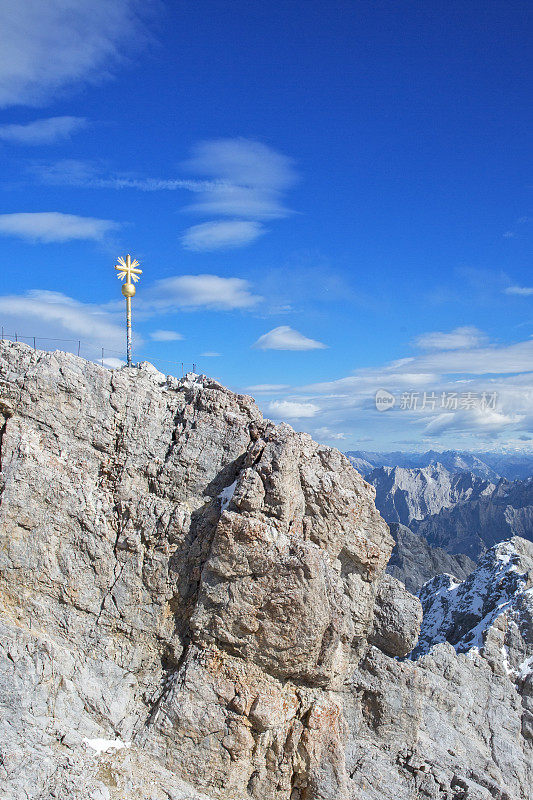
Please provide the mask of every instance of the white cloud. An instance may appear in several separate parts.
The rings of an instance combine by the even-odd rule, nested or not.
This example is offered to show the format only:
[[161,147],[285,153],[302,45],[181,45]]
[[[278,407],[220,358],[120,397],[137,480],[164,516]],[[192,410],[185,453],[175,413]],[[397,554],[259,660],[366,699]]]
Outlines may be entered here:
[[[372,368],[358,369],[353,374],[336,380],[297,387],[288,387],[285,399],[281,386],[276,402],[311,404],[318,409],[305,428],[318,439],[333,445],[337,439],[344,442],[343,449],[358,448],[362,435],[371,431],[372,449],[402,449],[409,439],[409,447],[424,446],[475,449],[481,446],[494,448],[499,441],[506,445],[515,441],[517,449],[524,448],[533,427],[533,339],[507,345],[488,344],[454,350],[431,352],[397,360]],[[378,415],[375,404],[375,392],[381,388],[389,390],[397,400],[393,409]],[[407,398],[413,393],[418,398],[416,408],[407,408],[401,397]],[[457,398],[457,408],[445,402],[451,396]],[[267,413],[271,410],[267,401],[264,407]],[[430,398],[424,404],[424,392]],[[468,397],[475,399],[469,404]]]
[[314,428],[313,435],[318,437],[323,440],[341,441],[346,439],[346,434],[343,432],[337,432],[327,427]]
[[166,278],[158,281],[144,293],[142,302],[147,309],[198,308],[198,307],[227,310],[250,308],[257,304],[262,298],[256,295],[252,294],[249,282],[239,278],[225,278],[215,275],[201,274],[199,275],[185,275]]
[[526,372],[530,372],[533,362],[533,339],[509,345],[492,345],[478,348],[453,351],[428,353],[419,357],[410,364],[410,371],[422,371],[452,374],[478,374],[499,373],[504,374]]
[[77,160],[64,160],[51,164],[34,165],[30,170],[41,182],[51,185],[64,185],[118,189],[131,188],[143,191],[175,190],[182,189],[194,193],[194,202],[185,207],[184,211],[211,218],[207,221],[190,227],[181,234],[181,242],[185,249],[198,252],[243,247],[250,244],[268,231],[261,222],[286,217],[293,213],[285,204],[285,194],[297,179],[292,160],[263,143],[243,138],[232,138],[200,142],[193,150],[193,156],[181,166],[198,177],[186,179],[182,177],[161,179],[141,177],[131,173],[107,174],[104,164]]
[[13,213],[0,215],[0,235],[9,235],[40,242],[64,242],[72,240],[102,240],[107,233],[118,228],[119,224],[113,221],[94,218],[77,216],[58,212],[38,212],[34,213]]
[[431,332],[423,334],[417,337],[415,341],[418,347],[429,350],[455,350],[475,347],[485,343],[487,338],[483,333],[473,326],[459,327],[449,332]]
[[265,229],[260,223],[248,220],[224,220],[206,222],[190,227],[183,233],[181,240],[185,249],[196,251],[208,251],[241,247],[251,243],[264,233]]
[[216,181],[217,185],[200,194],[195,204],[189,209],[207,214],[215,213],[226,216],[243,216],[261,219],[284,217],[291,213],[281,202],[282,193],[295,183],[297,177],[291,159],[260,142],[243,138],[204,141],[197,144],[190,159],[184,165],[189,171]]
[[528,296],[533,295],[533,287],[523,287],[515,285],[504,288],[504,293],[511,295]]
[[123,59],[122,52],[132,52],[132,45],[139,47],[142,33],[136,9],[141,6],[134,0],[48,0],[44,3],[33,0],[5,0],[0,5],[0,29],[2,33],[2,47],[0,51],[0,107],[22,104],[37,106],[43,104],[56,95],[58,91],[81,82],[100,80],[110,75],[110,69]]
[[506,414],[494,409],[486,409],[474,408],[472,409],[462,409],[455,411],[442,413],[430,420],[424,427],[425,432],[429,434],[440,434],[455,431],[465,431],[471,433],[481,432],[488,434],[499,433],[523,420],[525,416],[514,414]]
[[261,336],[252,347],[265,350],[269,349],[280,350],[303,351],[326,348],[326,345],[318,341],[309,338],[288,326],[280,326]]
[[286,217],[293,212],[284,204],[284,196],[287,190],[297,179],[292,160],[263,143],[243,138],[234,138],[200,142],[194,149],[192,158],[183,164],[186,169],[195,174],[208,179],[205,185],[195,187],[195,202],[186,207],[186,211],[207,216],[215,215],[234,218],[227,221],[211,221],[189,228],[182,237],[184,248],[192,250],[210,250],[233,247],[241,247],[251,243],[266,231],[259,221]]
[[290,387],[286,384],[258,384],[246,387],[246,391],[257,393],[270,393],[279,391]]
[[[100,306],[82,303],[59,292],[40,290],[32,290],[23,295],[14,295],[0,296],[0,314],[6,334],[18,332],[21,337],[37,336],[39,345],[39,337],[43,337],[42,346],[46,349],[54,349],[77,350],[77,343],[72,338],[83,340],[82,356],[87,354],[86,345],[92,347],[89,357],[93,357],[102,346],[108,349],[122,351],[124,346],[124,329],[116,316],[104,310]],[[136,337],[136,343],[140,345],[140,337]],[[70,340],[70,345],[64,340]]]
[[29,172],[41,182],[47,185],[74,186],[89,188],[133,189],[149,192],[153,191],[185,189],[191,191],[201,191],[210,186],[211,182],[177,178],[165,179],[140,177],[132,172],[109,174],[104,163],[75,159],[63,159],[50,163],[42,163],[34,164],[29,167]]
[[203,357],[214,358],[222,356],[221,355],[221,353],[212,351],[208,351],[200,354],[202,358]]
[[111,369],[117,369],[125,366],[127,362],[118,358],[111,357],[109,358],[103,358],[103,365]]
[[179,333],[171,330],[156,330],[150,333],[150,337],[153,341],[164,342],[182,340],[183,336]]
[[56,141],[67,139],[75,132],[84,127],[87,123],[86,118],[71,116],[61,116],[37,120],[24,124],[6,124],[0,126],[0,139],[9,142],[28,145],[50,144]]
[[285,400],[273,401],[269,404],[269,412],[277,419],[290,419],[309,418],[314,416],[321,409],[318,405],[311,403]]

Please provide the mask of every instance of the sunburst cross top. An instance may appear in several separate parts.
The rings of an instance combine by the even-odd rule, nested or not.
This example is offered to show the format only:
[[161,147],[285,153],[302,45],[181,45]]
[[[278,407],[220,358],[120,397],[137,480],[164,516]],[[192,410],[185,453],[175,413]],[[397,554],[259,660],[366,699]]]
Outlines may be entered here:
[[138,282],[139,278],[142,273],[142,270],[138,269],[139,263],[135,258],[132,262],[130,255],[127,255],[125,260],[122,256],[117,258],[118,264],[114,266],[118,273],[118,278],[121,280],[125,278],[127,283]]

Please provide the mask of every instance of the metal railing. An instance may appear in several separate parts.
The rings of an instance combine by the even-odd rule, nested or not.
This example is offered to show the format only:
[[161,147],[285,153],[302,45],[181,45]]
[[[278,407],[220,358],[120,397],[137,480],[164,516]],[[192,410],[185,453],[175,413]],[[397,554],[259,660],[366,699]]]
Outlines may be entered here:
[[[7,333],[1,326],[1,339],[10,341],[27,343],[35,349],[48,350],[60,349],[99,364],[104,367],[112,367],[109,363],[110,358],[119,359],[125,364],[124,352],[80,339],[75,339],[37,336],[21,334],[17,332]],[[188,372],[198,373],[198,364],[194,362],[186,362],[174,360],[154,358],[155,367],[159,364],[172,365],[177,374],[183,376]],[[46,343],[61,343],[70,345],[70,347],[47,346]]]

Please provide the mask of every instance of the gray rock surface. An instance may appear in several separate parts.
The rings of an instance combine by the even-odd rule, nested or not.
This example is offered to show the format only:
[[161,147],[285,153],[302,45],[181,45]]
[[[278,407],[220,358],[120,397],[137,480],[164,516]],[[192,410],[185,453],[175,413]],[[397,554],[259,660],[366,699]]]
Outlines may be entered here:
[[[459,655],[447,642],[434,647],[418,661],[400,661],[387,653],[404,653],[415,639],[419,616],[418,602],[383,572],[394,542],[373,503],[374,491],[337,451],[317,445],[308,436],[264,420],[250,397],[235,395],[206,377],[166,378],[149,365],[110,371],[65,353],[44,353],[6,342],[0,344],[0,798],[9,800],[310,800],[531,799],[531,739],[522,717],[530,688],[477,651]],[[507,641],[509,663],[516,663],[528,634],[521,631]],[[500,622],[491,620],[489,638]]]
[[380,583],[374,609],[374,625],[369,637],[369,642],[388,654],[397,657],[405,656],[412,651],[417,642],[422,620],[422,607],[418,598],[409,593],[403,583],[392,576],[387,574]]
[[464,554],[453,555],[440,548],[430,546],[424,537],[419,534],[415,533],[405,526],[397,523],[390,523],[389,528],[395,541],[395,545],[387,567],[387,572],[404,583],[407,589],[414,594],[418,594],[425,582],[438,575],[447,573],[460,581],[467,577],[475,567],[475,562]]

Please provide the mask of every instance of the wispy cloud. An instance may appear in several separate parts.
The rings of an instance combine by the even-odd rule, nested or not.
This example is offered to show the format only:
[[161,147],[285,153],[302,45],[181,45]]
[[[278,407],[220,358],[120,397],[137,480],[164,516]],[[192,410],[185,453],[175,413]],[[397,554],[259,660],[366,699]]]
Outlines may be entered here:
[[151,339],[158,342],[165,342],[182,340],[184,337],[179,333],[175,331],[169,330],[155,330],[149,334]]
[[[290,404],[314,406],[304,428],[318,439],[333,445],[340,440],[345,441],[344,448],[357,447],[362,435],[372,431],[372,449],[425,445],[435,447],[493,447],[513,445],[518,448],[531,447],[531,431],[533,424],[533,339],[505,345],[488,343],[482,331],[473,339],[485,344],[456,348],[455,331],[449,331],[454,349],[446,350],[437,349],[374,367],[355,370],[352,374],[335,380],[301,386],[268,385],[266,395],[277,395],[263,405],[265,413],[275,415],[276,419],[292,420],[294,410]],[[376,410],[375,395],[379,389],[388,390],[396,400],[394,407],[384,413]]]
[[430,420],[425,426],[424,431],[429,434],[439,434],[457,431],[476,432],[483,432],[487,434],[501,433],[506,429],[524,420],[524,414],[507,414],[497,410],[473,408],[465,409],[439,414]]
[[36,145],[49,144],[67,139],[74,133],[87,125],[87,121],[85,117],[61,116],[35,120],[25,124],[6,124],[0,126],[0,140],[23,145]]
[[321,409],[318,405],[311,403],[286,400],[270,402],[268,409],[269,413],[276,419],[296,419],[313,417]]
[[509,286],[504,289],[504,292],[509,295],[528,296],[533,295],[533,287],[525,287],[514,285],[513,286]]
[[256,393],[263,393],[270,394],[274,392],[278,392],[285,389],[289,388],[289,384],[257,384],[255,385],[247,386],[246,389],[247,392]]
[[224,220],[203,223],[191,227],[185,231],[181,238],[182,243],[185,249],[193,251],[208,251],[240,247],[250,244],[266,231],[260,223],[247,220]]
[[214,358],[220,357],[221,353],[213,351],[207,351],[202,353],[201,352],[201,357]]
[[130,172],[111,173],[105,163],[75,159],[62,159],[51,163],[35,163],[29,166],[28,170],[31,175],[45,185],[60,186],[70,186],[97,189],[101,188],[121,190],[133,189],[146,192],[186,190],[193,192],[200,192],[212,185],[209,181],[180,178],[152,178],[142,177]]
[[[17,331],[22,336],[38,336],[53,339],[76,337],[83,340],[84,344],[99,347],[104,345],[109,349],[123,350],[124,336],[124,329],[116,316],[97,305],[82,303],[62,293],[42,290],[33,290],[21,295],[12,295],[0,296],[0,314],[6,333]],[[58,341],[57,346],[63,349],[70,349],[64,342]],[[140,344],[140,336],[136,342]]]
[[222,310],[245,309],[255,306],[262,298],[252,293],[249,282],[239,278],[226,278],[210,274],[185,275],[166,278],[158,281],[144,292],[142,301],[137,304],[148,310],[152,309],[167,310],[182,308],[206,308]]
[[516,219],[514,225],[515,229],[508,230],[503,233],[502,236],[507,239],[515,238],[518,232],[520,232],[520,227],[525,225],[530,222],[530,218],[527,216],[521,216],[520,218]]
[[416,345],[422,349],[433,350],[455,350],[476,347],[481,345],[486,342],[487,338],[483,333],[473,326],[459,327],[449,332],[431,332],[423,334],[417,337],[415,341]]
[[107,78],[116,64],[124,60],[121,54],[121,45],[127,43],[129,50],[134,40],[138,47],[144,35],[137,11],[140,6],[136,0],[93,0],[89,3],[85,0],[48,0],[44,3],[28,0],[0,3],[0,28],[2,32],[2,47],[0,51],[0,107],[23,104],[35,106],[44,104],[61,90],[79,83]]
[[257,349],[268,350],[278,350],[305,351],[325,348],[328,346],[316,340],[307,337],[288,326],[280,326],[263,335],[256,341],[253,347]]
[[297,179],[292,160],[263,143],[243,138],[201,141],[194,149],[192,157],[182,165],[189,172],[209,180],[208,186],[195,193],[195,202],[186,207],[186,211],[206,216],[232,217],[230,221],[211,221],[189,228],[182,237],[182,244],[189,249],[202,250],[241,247],[255,241],[265,230],[260,221],[286,217],[293,212],[284,204],[284,194]]
[[102,163],[73,160],[62,160],[52,164],[35,164],[29,170],[42,182],[49,185],[67,185],[97,188],[136,189],[142,191],[183,190],[194,194],[194,201],[183,208],[184,212],[209,218],[207,221],[191,226],[182,233],[181,242],[186,249],[194,251],[207,251],[242,247],[251,243],[265,233],[264,221],[284,218],[293,213],[285,203],[285,194],[298,178],[291,158],[260,142],[243,138],[232,138],[200,142],[193,149],[192,157],[181,164],[183,172],[194,177],[149,178],[133,174],[111,173]]
[[0,215],[0,235],[7,235],[39,242],[49,243],[54,242],[64,242],[72,240],[101,240],[110,232],[120,227],[117,222],[89,217],[84,217],[58,212],[37,212],[35,213],[14,213]]
[[292,160],[263,143],[244,138],[214,140],[201,142],[195,146],[192,158],[182,164],[190,173],[206,177],[217,183],[199,196],[189,210],[207,215],[239,216],[257,219],[268,219],[284,217],[292,213],[283,203],[283,193],[298,180]]

